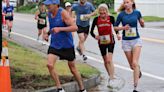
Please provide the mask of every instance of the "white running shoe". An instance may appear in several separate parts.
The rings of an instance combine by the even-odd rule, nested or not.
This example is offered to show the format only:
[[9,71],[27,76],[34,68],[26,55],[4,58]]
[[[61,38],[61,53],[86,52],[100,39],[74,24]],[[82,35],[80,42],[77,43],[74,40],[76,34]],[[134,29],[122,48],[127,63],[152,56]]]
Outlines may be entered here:
[[63,89],[57,89],[57,92],[64,92],[66,91],[62,88]]
[[81,91],[79,92],[88,92],[85,90]]
[[110,89],[117,90],[117,91],[124,87],[125,83],[126,82],[122,79],[120,78],[116,78],[112,80],[109,80],[107,87]]

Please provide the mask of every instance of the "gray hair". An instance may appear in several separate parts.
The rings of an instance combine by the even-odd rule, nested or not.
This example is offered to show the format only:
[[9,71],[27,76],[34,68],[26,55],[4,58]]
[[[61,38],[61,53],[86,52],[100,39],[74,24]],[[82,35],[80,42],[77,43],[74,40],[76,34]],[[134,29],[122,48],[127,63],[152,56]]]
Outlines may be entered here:
[[102,7],[107,9],[108,11],[109,9],[107,5],[108,4],[103,3],[99,5],[98,8],[99,9]]
[[109,15],[110,13],[109,14],[109,9],[107,5],[108,4],[103,3],[98,6],[98,10],[101,8],[105,8],[107,11]]

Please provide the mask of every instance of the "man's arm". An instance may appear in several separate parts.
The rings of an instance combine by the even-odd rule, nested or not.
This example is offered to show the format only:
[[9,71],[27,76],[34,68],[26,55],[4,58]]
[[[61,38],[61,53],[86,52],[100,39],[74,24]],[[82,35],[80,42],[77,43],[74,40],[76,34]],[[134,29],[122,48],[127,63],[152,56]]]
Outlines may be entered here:
[[51,30],[56,33],[57,33],[61,31],[72,32],[79,30],[78,29],[78,28],[75,22],[74,22],[72,17],[68,15],[67,11],[63,10],[62,13],[61,12],[63,22],[68,26],[66,27],[56,27]]

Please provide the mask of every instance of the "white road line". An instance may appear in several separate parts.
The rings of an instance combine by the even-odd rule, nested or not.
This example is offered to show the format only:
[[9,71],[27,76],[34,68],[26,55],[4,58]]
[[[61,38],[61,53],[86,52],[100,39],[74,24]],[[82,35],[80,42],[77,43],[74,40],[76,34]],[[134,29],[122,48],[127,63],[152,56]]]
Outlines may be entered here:
[[[145,77],[146,76],[156,79],[164,81],[164,77],[157,76],[152,74],[148,73],[142,71],[142,73]],[[35,41],[37,41],[37,40],[31,37],[21,34],[14,32],[11,33],[14,34],[28,39]],[[119,65],[115,64],[115,67],[128,71],[132,72],[133,71],[129,68]],[[88,58],[94,61],[101,63],[103,63],[103,61],[99,59],[95,58],[91,56],[87,56]],[[47,42],[46,45],[49,45]],[[42,43],[41,40],[40,43]]]
[[[157,76],[152,74],[148,73],[142,71],[142,73],[145,77],[146,76],[156,79],[164,81],[164,77]],[[115,67],[128,71],[132,72],[132,70],[131,69],[120,65],[114,64]],[[103,63],[103,61],[101,60],[87,55],[88,58],[92,60],[96,61],[100,63]]]
[[164,40],[151,38],[142,37],[140,38],[146,41],[150,41],[152,42],[163,43],[164,45]]
[[49,45],[49,43],[46,43],[42,41],[41,40],[37,41],[38,40],[29,36],[24,35],[19,33],[13,32],[11,32],[12,34],[26,38],[31,40],[39,42],[39,43],[43,43],[47,45]]
[[164,30],[156,28],[139,28],[140,30],[144,29],[145,30],[149,30],[147,31],[152,30],[163,32],[164,32]]

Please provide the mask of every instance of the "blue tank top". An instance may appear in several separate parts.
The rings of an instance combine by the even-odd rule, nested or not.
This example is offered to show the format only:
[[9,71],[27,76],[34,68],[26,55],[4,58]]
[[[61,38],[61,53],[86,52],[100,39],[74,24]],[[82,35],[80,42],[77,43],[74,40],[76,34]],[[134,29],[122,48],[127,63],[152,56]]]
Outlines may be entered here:
[[[58,33],[51,32],[51,38],[50,47],[52,47],[56,49],[69,48],[70,48],[74,47],[72,33],[70,32],[66,32],[62,31]],[[52,18],[52,13],[49,12],[48,15],[50,27],[50,32],[52,28],[57,27],[66,27],[67,25],[63,22],[61,13],[63,9],[64,8],[59,7],[58,11],[56,16]]]
[[6,12],[6,16],[4,17],[11,18],[13,17],[12,14],[14,10],[14,8],[11,4],[10,6],[6,6],[3,11],[5,14]]

